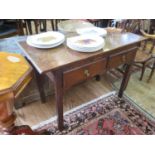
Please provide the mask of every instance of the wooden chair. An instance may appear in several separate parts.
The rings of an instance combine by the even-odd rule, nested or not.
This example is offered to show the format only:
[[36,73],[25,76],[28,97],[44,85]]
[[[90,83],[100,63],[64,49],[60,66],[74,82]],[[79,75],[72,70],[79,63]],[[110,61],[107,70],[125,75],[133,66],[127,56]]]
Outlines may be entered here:
[[155,57],[152,58],[154,59],[153,63],[148,65],[147,67],[151,69],[150,75],[149,76],[148,81],[149,83],[152,78],[155,71]]
[[148,33],[153,34],[154,34],[155,30],[155,19],[151,19],[150,22],[150,32]]
[[[37,19],[35,20],[26,20],[27,26],[27,30],[28,30],[30,34],[32,34],[36,33],[36,34],[40,32],[46,32],[47,30],[47,26],[48,28],[47,24],[48,20],[51,24],[51,30],[56,31],[58,30],[57,24],[62,20],[58,19]],[[35,32],[32,32],[32,24],[33,24],[35,28]]]
[[51,24],[53,32],[54,31],[58,31],[58,23],[60,23],[60,22],[68,19],[51,19]]
[[[131,32],[137,34],[141,34],[145,37],[147,38],[145,42],[142,42],[136,54],[135,60],[134,61],[134,65],[142,69],[141,70],[140,80],[142,80],[145,70],[145,69],[149,62],[152,57],[152,52],[154,48],[155,43],[154,39],[151,38],[150,35],[146,34],[141,28],[142,28],[143,20],[133,19],[135,20],[130,19],[132,20],[123,20],[119,22],[116,23],[116,27],[123,30],[120,32]],[[121,72],[122,73],[124,73],[122,69],[118,68],[117,70]],[[149,45],[151,44],[150,48],[148,50],[148,45]],[[124,69],[124,66],[123,67]]]
[[51,30],[57,30],[57,25],[58,21],[55,19],[24,19],[23,22],[26,34],[27,35],[37,34],[41,32],[46,32],[47,30],[47,26],[48,28],[47,24],[48,20],[51,24]]
[[[147,38],[147,39],[143,44],[141,48],[139,48],[139,50],[137,52],[135,59],[135,63],[134,65],[138,67],[141,67],[142,69],[140,79],[141,81],[143,78],[143,74],[144,76],[145,69],[148,65],[149,64],[151,59],[152,59],[152,55],[155,44],[155,37],[152,37],[154,36],[148,34],[145,32],[143,31],[145,30],[140,30],[143,36]],[[148,47],[149,46],[151,47]]]
[[49,19],[51,23],[51,27],[53,31],[57,31],[58,29],[58,23],[62,20],[58,19]]
[[40,32],[46,32],[47,30],[47,20],[45,19],[39,19],[39,22]]
[[87,19],[87,21],[93,24],[98,27],[101,27],[102,21],[102,19]]
[[38,21],[39,25],[38,23],[39,31],[42,32],[46,32],[47,30],[47,26],[48,28],[47,23],[50,22],[51,28],[50,30],[57,31],[58,31],[58,23],[64,20],[67,20],[65,19],[39,19]]
[[[149,60],[150,63],[148,63],[144,66],[143,71],[144,73],[146,68],[150,68],[151,70],[149,77],[148,82],[150,81],[154,73],[155,67],[155,54],[154,56],[153,52],[155,45],[155,35],[153,34],[154,35],[150,34],[149,34],[145,32],[142,30],[141,29],[141,33],[152,42],[152,45],[150,49],[150,53],[151,57],[149,58],[150,62]],[[153,63],[152,62],[151,64],[152,60],[154,60]],[[146,46],[145,47],[146,49]]]
[[[22,20],[21,21],[23,25],[23,28],[25,32],[26,35],[38,34],[39,30],[39,24],[40,24],[38,19],[33,20],[35,19],[24,19]],[[34,32],[33,29],[33,24],[34,26]]]

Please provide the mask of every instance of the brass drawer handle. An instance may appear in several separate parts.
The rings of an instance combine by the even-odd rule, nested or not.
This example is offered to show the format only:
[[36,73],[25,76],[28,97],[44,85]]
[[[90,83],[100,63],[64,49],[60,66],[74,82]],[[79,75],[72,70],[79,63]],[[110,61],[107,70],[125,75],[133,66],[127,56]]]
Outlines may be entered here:
[[90,76],[89,70],[85,69],[87,70],[84,70],[84,74],[88,77]]

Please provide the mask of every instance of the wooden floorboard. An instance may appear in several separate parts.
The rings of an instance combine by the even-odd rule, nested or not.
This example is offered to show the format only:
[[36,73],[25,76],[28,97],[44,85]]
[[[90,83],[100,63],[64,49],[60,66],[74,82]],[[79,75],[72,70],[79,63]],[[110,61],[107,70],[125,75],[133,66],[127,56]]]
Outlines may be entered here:
[[[97,81],[94,79],[90,80],[79,85],[75,87],[74,87],[67,92],[66,93],[64,97],[64,110],[65,112],[71,109],[91,100],[107,93],[113,90],[110,84],[105,75],[103,77],[102,75],[101,81]],[[17,115],[16,125],[21,125],[26,124],[31,126],[35,125],[56,115],[54,94],[53,96],[48,96],[47,103],[45,104],[43,104],[39,101],[31,103],[30,103],[19,109],[15,111]]]

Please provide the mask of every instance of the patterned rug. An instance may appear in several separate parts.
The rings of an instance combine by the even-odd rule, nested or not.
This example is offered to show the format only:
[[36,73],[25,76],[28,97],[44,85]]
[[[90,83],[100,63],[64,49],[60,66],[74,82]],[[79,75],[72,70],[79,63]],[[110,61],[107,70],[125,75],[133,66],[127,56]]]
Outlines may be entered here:
[[151,120],[145,116],[145,113],[141,111],[136,107],[134,105],[129,99],[125,98],[121,100],[113,93],[105,97],[101,97],[95,100],[85,104],[78,108],[74,109],[70,112],[66,113],[64,117],[64,129],[61,133],[57,127],[57,123],[55,118],[44,122],[38,125],[33,127],[33,131],[38,134],[45,135],[59,135],[63,134],[74,135],[141,135],[145,134],[147,135],[151,135],[155,133],[155,120]]

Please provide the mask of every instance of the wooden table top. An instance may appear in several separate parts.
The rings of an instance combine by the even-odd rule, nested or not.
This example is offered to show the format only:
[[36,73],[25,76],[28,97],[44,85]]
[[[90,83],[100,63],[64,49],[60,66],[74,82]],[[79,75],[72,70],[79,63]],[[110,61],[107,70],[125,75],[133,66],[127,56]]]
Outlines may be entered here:
[[103,49],[99,51],[91,53],[84,53],[75,51],[69,48],[64,44],[55,48],[49,49],[39,49],[29,46],[25,41],[21,42],[19,42],[19,44],[22,48],[24,51],[24,53],[31,62],[33,64],[40,74],[47,72],[51,70],[55,70],[59,68],[60,67],[73,63],[78,61],[87,59],[88,58],[113,51],[113,50],[118,48],[136,43],[141,41],[145,39],[144,37],[135,34],[129,33],[111,33],[107,35],[105,39],[105,45]]
[[10,89],[13,89],[13,86],[16,85],[17,82],[20,81],[23,76],[28,72],[31,67],[30,66],[27,62],[24,57],[18,54],[9,53],[5,52],[0,52],[0,94],[3,91]]

